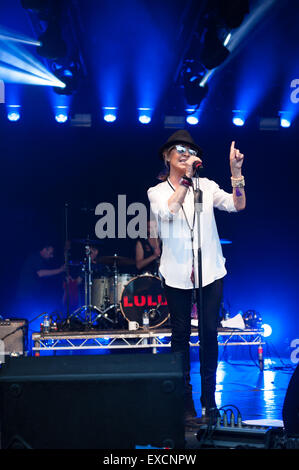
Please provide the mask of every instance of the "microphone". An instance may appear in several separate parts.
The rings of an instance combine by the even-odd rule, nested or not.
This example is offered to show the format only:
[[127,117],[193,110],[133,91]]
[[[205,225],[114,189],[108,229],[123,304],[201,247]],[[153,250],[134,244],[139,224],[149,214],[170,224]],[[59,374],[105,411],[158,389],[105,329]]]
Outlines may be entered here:
[[199,161],[195,161],[193,164],[194,176],[198,177],[200,173],[203,168],[203,166],[201,162]]

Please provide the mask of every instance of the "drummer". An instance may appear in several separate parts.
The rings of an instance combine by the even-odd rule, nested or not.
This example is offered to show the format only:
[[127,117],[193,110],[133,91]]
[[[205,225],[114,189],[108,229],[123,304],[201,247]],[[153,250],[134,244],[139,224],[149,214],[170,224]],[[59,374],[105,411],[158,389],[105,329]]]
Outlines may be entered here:
[[110,274],[110,272],[107,267],[103,264],[100,263],[99,258],[99,250],[97,246],[95,245],[91,245],[90,249],[91,261],[91,268],[93,276],[93,278],[98,278],[104,276],[106,276]]
[[138,272],[139,275],[146,272],[152,274],[157,275],[159,266],[159,262],[161,253],[161,244],[160,240],[157,235],[156,226],[152,226],[157,222],[148,220],[147,223],[147,238],[139,238],[136,244],[135,251],[135,261]]

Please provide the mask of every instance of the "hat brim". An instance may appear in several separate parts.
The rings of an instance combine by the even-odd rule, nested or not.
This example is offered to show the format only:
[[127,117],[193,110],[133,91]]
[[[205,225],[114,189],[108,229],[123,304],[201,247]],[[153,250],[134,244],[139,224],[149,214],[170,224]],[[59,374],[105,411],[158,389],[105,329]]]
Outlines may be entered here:
[[159,156],[162,160],[164,159],[163,154],[165,151],[166,150],[174,146],[179,144],[183,144],[187,145],[191,148],[197,151],[197,153],[199,157],[203,155],[203,150],[197,145],[189,142],[189,141],[182,139],[177,139],[179,140],[174,140],[170,142],[164,144],[159,150]]

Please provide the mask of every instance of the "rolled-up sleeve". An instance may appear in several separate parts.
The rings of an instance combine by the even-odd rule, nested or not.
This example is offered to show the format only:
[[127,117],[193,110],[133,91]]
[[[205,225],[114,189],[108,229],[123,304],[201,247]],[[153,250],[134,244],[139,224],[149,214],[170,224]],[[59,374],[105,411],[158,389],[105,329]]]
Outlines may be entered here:
[[176,217],[177,214],[172,213],[169,209],[168,202],[169,197],[163,192],[159,191],[159,187],[151,187],[147,192],[148,197],[150,202],[151,210],[157,220],[162,220],[164,221],[171,220]]
[[212,182],[214,187],[213,188],[213,205],[220,210],[226,211],[229,212],[237,212],[237,210],[235,207],[232,193],[229,193],[220,188],[218,184],[214,182]]

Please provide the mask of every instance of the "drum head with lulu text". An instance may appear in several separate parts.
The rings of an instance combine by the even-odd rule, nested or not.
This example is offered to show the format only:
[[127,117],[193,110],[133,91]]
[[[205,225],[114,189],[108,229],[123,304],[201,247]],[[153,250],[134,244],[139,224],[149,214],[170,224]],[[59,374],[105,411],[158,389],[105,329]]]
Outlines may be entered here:
[[149,314],[149,328],[156,328],[163,324],[168,319],[169,315],[167,303],[161,281],[158,277],[151,275],[140,275],[130,280],[123,290],[120,305],[120,309],[127,321],[137,321],[142,329],[142,321],[144,310],[147,310]]

